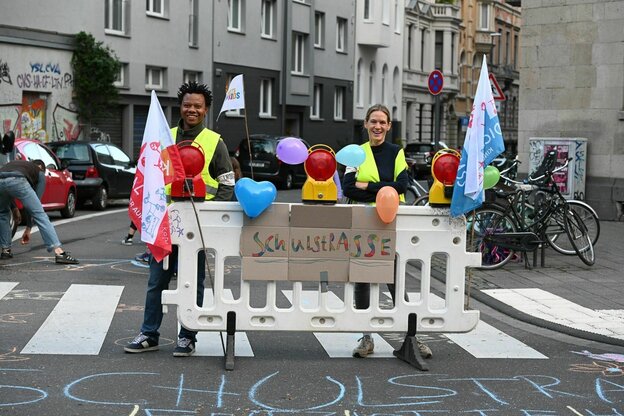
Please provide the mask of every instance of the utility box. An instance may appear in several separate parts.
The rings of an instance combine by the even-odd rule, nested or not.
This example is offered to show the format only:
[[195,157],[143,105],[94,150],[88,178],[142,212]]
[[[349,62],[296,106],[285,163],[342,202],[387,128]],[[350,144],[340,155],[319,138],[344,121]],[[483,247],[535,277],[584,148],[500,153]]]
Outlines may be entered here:
[[567,167],[553,175],[561,193],[567,199],[585,200],[586,163],[587,159],[587,138],[549,138],[537,137],[529,139],[529,173],[534,172],[543,161],[545,154],[553,150],[557,151],[557,158],[556,167],[563,165],[568,158],[572,158]]

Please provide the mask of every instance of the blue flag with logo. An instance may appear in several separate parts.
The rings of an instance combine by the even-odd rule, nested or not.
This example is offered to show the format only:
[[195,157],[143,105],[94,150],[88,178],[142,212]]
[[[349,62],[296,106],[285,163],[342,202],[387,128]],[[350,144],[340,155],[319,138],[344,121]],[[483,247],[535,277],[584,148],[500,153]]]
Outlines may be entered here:
[[488,75],[487,64],[484,56],[478,84],[465,138],[456,179],[454,186],[450,209],[450,216],[456,217],[477,208],[483,203],[484,197],[483,181],[484,177],[484,168],[492,162],[498,155],[504,151],[504,143],[500,124],[496,109]]

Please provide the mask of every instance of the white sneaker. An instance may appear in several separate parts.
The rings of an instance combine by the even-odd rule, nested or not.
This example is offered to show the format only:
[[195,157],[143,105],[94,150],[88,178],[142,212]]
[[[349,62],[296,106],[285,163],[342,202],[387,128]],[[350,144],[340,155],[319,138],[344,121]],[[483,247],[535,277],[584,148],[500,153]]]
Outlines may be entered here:
[[359,343],[357,347],[353,351],[352,356],[356,358],[364,358],[368,355],[374,353],[374,341],[370,335],[365,335],[359,339]]

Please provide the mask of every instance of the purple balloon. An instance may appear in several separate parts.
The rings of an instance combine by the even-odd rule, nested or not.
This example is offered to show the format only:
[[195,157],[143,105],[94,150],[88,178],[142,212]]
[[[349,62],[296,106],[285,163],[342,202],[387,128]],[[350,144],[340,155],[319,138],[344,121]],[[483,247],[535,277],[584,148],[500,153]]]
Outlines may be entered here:
[[300,139],[293,137],[286,137],[278,142],[276,152],[278,158],[285,163],[293,165],[304,163],[308,156],[308,150],[305,144]]

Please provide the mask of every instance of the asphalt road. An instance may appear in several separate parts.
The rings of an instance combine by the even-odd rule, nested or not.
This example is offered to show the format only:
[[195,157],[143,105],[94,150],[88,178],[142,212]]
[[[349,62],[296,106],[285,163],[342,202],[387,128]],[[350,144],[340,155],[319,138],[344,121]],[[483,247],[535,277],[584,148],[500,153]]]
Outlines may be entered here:
[[[611,346],[578,339],[516,321],[472,300],[470,306],[481,311],[481,321],[471,339],[459,334],[419,334],[433,350],[428,372],[419,371],[392,356],[391,348],[399,348],[404,334],[384,334],[390,353],[379,343],[377,352],[367,360],[335,356],[339,337],[319,338],[308,332],[254,332],[237,334],[237,345],[242,348],[233,371],[225,371],[218,334],[212,334],[216,353],[204,351],[188,358],[173,358],[172,354],[177,325],[173,311],[166,315],[161,330],[160,351],[140,354],[125,354],[122,347],[137,334],[142,320],[147,269],[131,259],[144,248],[140,243],[129,247],[119,244],[129,224],[123,203],[100,213],[83,210],[70,222],[53,215],[61,241],[82,262],[77,266],[55,265],[36,234],[30,246],[15,245],[13,261],[0,263],[0,415],[348,415],[424,415],[429,413],[479,415],[624,415],[624,358],[624,351]],[[298,202],[299,190],[278,193],[278,201]],[[241,269],[234,258],[225,270],[235,278]],[[99,347],[92,351],[93,339],[100,339]],[[353,344],[341,348],[348,354]]]

